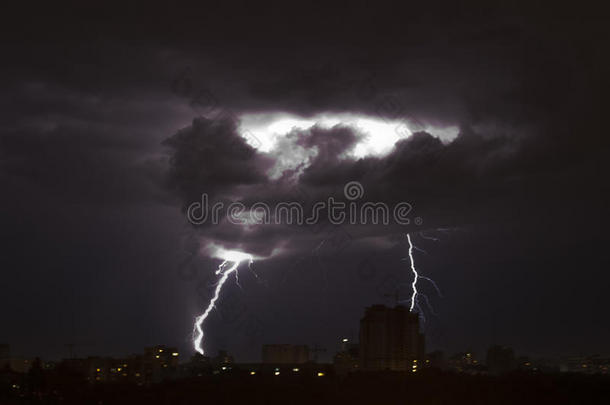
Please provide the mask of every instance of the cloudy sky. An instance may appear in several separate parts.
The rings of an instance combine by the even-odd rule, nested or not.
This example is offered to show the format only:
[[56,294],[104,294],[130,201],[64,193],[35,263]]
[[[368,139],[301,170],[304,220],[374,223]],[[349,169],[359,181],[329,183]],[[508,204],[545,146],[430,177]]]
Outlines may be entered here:
[[[17,9],[3,13],[2,114],[0,118],[0,227],[2,280],[0,341],[10,343],[16,355],[67,356],[66,343],[77,343],[76,354],[128,354],[153,344],[171,344],[190,355],[193,318],[203,311],[211,296],[218,261],[213,246],[247,252],[257,257],[251,271],[244,264],[239,271],[241,289],[231,278],[206,325],[205,351],[228,350],[241,360],[258,360],[262,343],[297,343],[324,346],[320,358],[330,358],[342,337],[357,339],[359,320],[366,306],[408,299],[411,280],[405,234],[411,234],[418,271],[437,282],[441,295],[425,280],[419,282],[430,303],[421,301],[428,349],[484,351],[490,343],[509,344],[520,353],[544,356],[608,352],[608,180],[606,120],[608,16],[597,9],[491,6],[485,3],[462,6],[344,2],[332,6],[256,5],[236,1],[178,8],[172,6]],[[331,197],[345,201],[344,184],[359,181],[365,193],[359,202],[410,203],[410,225],[333,225],[323,219],[316,226],[211,224],[191,225],[185,209],[206,193],[212,201],[273,204],[293,200],[308,206]]]

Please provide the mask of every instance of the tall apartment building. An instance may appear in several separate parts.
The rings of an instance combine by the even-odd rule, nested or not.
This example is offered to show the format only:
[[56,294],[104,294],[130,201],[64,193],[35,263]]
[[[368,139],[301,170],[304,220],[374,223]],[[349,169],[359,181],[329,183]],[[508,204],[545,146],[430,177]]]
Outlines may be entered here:
[[365,314],[360,323],[360,343],[359,352],[361,369],[371,371],[382,370],[405,371],[417,368],[417,361],[423,360],[425,351],[425,343],[424,336],[420,331],[418,314],[409,311],[406,307],[399,305],[393,308],[382,305],[374,305],[365,309]]

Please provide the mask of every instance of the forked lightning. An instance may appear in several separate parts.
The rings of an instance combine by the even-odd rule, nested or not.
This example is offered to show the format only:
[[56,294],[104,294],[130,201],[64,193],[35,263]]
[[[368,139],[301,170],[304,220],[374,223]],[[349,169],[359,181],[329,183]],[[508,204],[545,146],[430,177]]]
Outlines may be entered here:
[[253,262],[253,257],[249,254],[237,251],[228,251],[220,248],[215,251],[213,256],[223,260],[214,274],[220,275],[215,288],[213,296],[204,312],[195,318],[193,334],[193,341],[194,349],[203,356],[204,352],[202,342],[204,337],[203,324],[215,306],[215,304],[218,299],[223,286],[231,273],[236,273],[236,281],[238,281],[237,276],[237,271],[240,264],[247,260],[250,266]]

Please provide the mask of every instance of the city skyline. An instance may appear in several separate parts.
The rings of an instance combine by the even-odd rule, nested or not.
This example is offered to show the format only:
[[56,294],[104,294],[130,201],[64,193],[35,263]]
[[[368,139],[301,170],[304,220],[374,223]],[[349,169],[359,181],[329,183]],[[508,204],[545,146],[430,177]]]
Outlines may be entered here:
[[[254,401],[258,398],[285,396],[307,403],[336,403],[331,399],[346,388],[354,397],[349,403],[372,403],[366,396],[377,399],[387,397],[400,400],[421,398],[433,404],[440,398],[455,400],[455,396],[482,399],[538,403],[539,399],[551,396],[564,400],[571,398],[598,400],[604,398],[610,369],[610,358],[597,355],[565,357],[558,359],[528,357],[505,345],[490,345],[484,356],[468,351],[450,354],[437,350],[426,353],[425,336],[420,326],[420,317],[403,304],[390,307],[376,304],[365,308],[360,322],[358,343],[343,337],[330,362],[318,358],[319,353],[332,352],[323,347],[286,343],[262,344],[260,361],[243,362],[224,349],[208,355],[196,352],[190,356],[179,352],[177,348],[165,345],[146,347],[138,353],[120,357],[96,356],[71,357],[56,361],[46,361],[40,358],[26,359],[11,356],[9,345],[0,344],[0,400],[49,402],[66,401],[81,403],[90,398],[131,404],[135,400],[150,403],[174,403],[177,399],[189,402],[219,396],[225,401]],[[314,390],[313,398],[307,394]]]

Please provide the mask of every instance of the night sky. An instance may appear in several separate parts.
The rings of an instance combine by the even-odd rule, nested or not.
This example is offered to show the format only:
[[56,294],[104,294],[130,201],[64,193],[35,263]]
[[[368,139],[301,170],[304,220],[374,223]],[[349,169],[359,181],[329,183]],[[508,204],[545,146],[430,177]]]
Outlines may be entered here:
[[[0,266],[2,270],[0,342],[10,343],[14,354],[58,358],[68,356],[67,343],[76,343],[76,355],[123,355],[142,351],[145,345],[169,344],[190,355],[193,320],[208,304],[219,260],[209,253],[212,245],[256,255],[252,273],[244,264],[239,271],[241,288],[230,278],[206,326],[204,345],[209,354],[225,348],[240,361],[259,360],[262,343],[316,344],[328,350],[319,357],[329,359],[343,336],[357,340],[359,321],[367,306],[408,299],[411,280],[405,234],[411,234],[418,271],[437,282],[441,295],[425,279],[420,285],[432,308],[423,305],[428,350],[473,351],[481,356],[492,343],[511,345],[518,353],[539,356],[610,354],[608,222],[609,184],[607,117],[608,13],[583,3],[564,7],[533,2],[524,7],[475,3],[465,6],[423,2],[367,2],[268,4],[220,1],[179,7],[173,5],[61,7],[55,4],[2,11],[2,86],[0,126]],[[212,201],[264,202],[299,201],[307,205],[330,197],[343,198],[344,185],[352,180],[363,184],[365,201],[412,204],[411,224],[334,226],[323,220],[317,226],[206,224],[194,226],[187,221],[186,208],[207,193]]]

